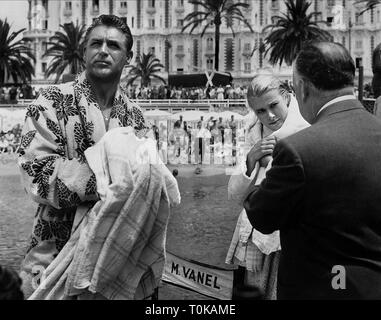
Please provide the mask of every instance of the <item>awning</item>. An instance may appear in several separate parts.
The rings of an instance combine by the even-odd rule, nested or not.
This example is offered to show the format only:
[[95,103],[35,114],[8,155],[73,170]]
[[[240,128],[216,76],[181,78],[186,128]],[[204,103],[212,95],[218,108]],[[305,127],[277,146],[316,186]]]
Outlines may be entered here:
[[206,87],[209,82],[209,86],[211,81],[214,86],[218,86],[222,85],[223,86],[227,85],[231,83],[233,79],[231,74],[214,71],[212,72],[201,73],[195,74],[173,74],[168,75],[168,82],[169,86],[184,87]]

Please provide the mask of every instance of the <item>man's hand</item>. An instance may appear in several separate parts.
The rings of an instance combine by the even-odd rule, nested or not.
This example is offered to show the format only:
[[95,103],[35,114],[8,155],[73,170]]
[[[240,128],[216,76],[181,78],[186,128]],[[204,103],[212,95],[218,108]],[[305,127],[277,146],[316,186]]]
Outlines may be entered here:
[[255,163],[264,157],[272,154],[277,141],[276,142],[276,137],[272,136],[263,139],[257,142],[250,151],[247,156],[246,164],[247,168],[246,176],[250,176],[255,167]]

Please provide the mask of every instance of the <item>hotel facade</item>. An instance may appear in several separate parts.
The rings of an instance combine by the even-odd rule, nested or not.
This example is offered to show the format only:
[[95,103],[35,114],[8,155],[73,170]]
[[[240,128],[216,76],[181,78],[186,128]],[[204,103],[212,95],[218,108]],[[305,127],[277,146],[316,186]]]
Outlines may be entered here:
[[[28,0],[29,6],[27,29],[24,33],[24,38],[27,39],[36,57],[34,84],[45,84],[53,81],[45,78],[45,73],[51,58],[42,56],[46,52],[48,39],[66,23],[90,25],[95,18],[101,14],[114,14],[123,18],[131,29],[134,39],[134,57],[142,53],[153,52],[164,66],[162,75],[165,79],[170,74],[202,73],[214,68],[214,27],[210,27],[203,37],[200,36],[202,28],[196,28],[191,35],[188,30],[181,32],[186,15],[195,10],[201,10],[186,0],[74,0],[70,1]],[[219,71],[231,73],[235,83],[245,84],[257,73],[274,73],[286,80],[291,78],[291,66],[272,66],[261,51],[252,49],[260,47],[266,36],[262,29],[273,22],[275,16],[286,13],[285,1],[275,0],[239,0],[249,4],[249,9],[243,9],[243,14],[254,30],[253,34],[243,23],[235,21],[233,27],[236,33],[234,37],[224,20],[221,27]],[[371,58],[373,50],[381,41],[381,5],[361,15],[357,14],[363,9],[354,5],[355,0],[311,0],[310,11],[322,13],[315,19],[330,23],[319,23],[320,27],[328,31],[333,37],[334,41],[342,43],[350,52],[354,59],[360,57],[363,62],[365,83],[372,79]]]

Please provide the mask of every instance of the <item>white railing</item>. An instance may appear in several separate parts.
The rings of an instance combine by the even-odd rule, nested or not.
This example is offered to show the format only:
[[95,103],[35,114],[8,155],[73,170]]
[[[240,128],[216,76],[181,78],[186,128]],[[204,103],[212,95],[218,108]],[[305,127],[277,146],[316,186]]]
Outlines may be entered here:
[[[157,109],[155,108],[163,109],[163,108],[169,111],[176,111],[190,109],[198,109],[205,110],[213,108],[230,109],[230,108],[245,107],[246,105],[246,99],[227,99],[223,100],[209,99],[192,100],[178,99],[138,99],[136,100],[131,100],[144,109]],[[28,99],[20,99],[17,104],[0,104],[0,108],[21,108],[25,107],[30,104],[34,100]]]

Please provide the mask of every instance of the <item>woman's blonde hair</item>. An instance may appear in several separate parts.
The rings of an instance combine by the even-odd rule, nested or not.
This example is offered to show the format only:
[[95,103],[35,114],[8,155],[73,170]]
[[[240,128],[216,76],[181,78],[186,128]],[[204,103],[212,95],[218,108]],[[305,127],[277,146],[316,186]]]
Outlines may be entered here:
[[283,97],[288,105],[289,105],[291,99],[289,90],[286,84],[276,77],[272,75],[263,75],[259,74],[259,75],[254,76],[249,86],[247,94],[247,100],[250,97],[259,97],[268,92],[272,90],[278,90],[279,94]]

